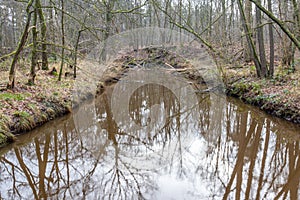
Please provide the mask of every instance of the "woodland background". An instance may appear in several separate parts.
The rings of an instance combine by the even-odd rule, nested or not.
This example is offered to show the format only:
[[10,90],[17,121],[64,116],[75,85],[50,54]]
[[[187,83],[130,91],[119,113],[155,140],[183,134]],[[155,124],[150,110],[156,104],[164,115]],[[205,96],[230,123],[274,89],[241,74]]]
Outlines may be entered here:
[[184,30],[196,36],[207,48],[221,59],[224,66],[229,65],[235,68],[249,63],[255,68],[257,77],[274,77],[274,65],[284,67],[290,72],[294,72],[297,61],[295,56],[300,47],[300,0],[177,0],[164,0],[160,1],[154,0],[63,0],[0,0],[0,62],[6,61],[4,67],[10,70],[7,88],[15,88],[15,73],[21,58],[31,64],[28,84],[34,84],[37,67],[45,70],[49,70],[49,61],[61,61],[58,80],[61,80],[62,70],[66,63],[74,66],[74,77],[76,77],[76,67],[78,55],[86,55],[95,45],[113,35],[130,29],[152,26],[156,26],[180,31]]

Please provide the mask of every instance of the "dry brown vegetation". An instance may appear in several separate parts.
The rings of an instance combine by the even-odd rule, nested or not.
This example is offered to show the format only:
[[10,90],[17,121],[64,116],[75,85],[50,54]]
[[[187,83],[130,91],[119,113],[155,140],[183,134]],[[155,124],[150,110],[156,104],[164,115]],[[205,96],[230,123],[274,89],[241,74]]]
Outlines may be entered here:
[[162,48],[152,47],[138,50],[131,51],[121,55],[112,62],[103,73],[103,76],[100,78],[97,91],[98,93],[102,91],[105,86],[108,86],[113,84],[120,80],[129,70],[134,70],[142,68],[151,68],[158,67],[165,70],[170,73],[175,73],[184,77],[190,80],[195,80],[199,81],[202,77],[197,76],[195,72],[196,72],[191,63],[186,59],[169,50],[164,49]]
[[[0,126],[0,145],[3,143],[8,142],[14,139],[14,135],[31,130],[35,127],[45,123],[54,118],[62,115],[71,111],[71,95],[73,83],[73,79],[67,78],[58,83],[56,74],[49,73],[49,71],[38,70],[36,78],[36,84],[31,86],[27,85],[27,79],[28,75],[26,74],[28,70],[20,66],[18,74],[18,81],[15,90],[7,90],[5,86],[7,81],[8,73],[4,65],[2,66],[0,80]],[[57,64],[53,64],[52,67],[56,67]]]
[[238,97],[247,103],[258,106],[263,110],[271,114],[285,119],[292,122],[296,123],[300,123],[300,71],[298,70],[292,73],[287,67],[282,67],[277,63],[275,75],[272,79],[259,79],[256,77],[255,70],[254,66],[250,63],[243,66],[239,68],[231,69],[228,68],[226,71],[228,82],[228,89],[227,87],[228,94]]

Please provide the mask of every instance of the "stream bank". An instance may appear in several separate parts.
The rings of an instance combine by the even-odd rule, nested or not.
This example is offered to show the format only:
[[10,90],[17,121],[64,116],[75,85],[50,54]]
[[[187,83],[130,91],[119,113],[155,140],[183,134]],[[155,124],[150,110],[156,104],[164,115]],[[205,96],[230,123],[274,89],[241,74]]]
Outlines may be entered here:
[[[24,76],[17,77],[18,81],[14,90],[7,90],[4,83],[7,72],[3,72],[0,79],[1,80],[0,101],[0,146],[4,146],[8,143],[12,143],[17,139],[16,135],[29,131],[53,119],[71,112],[71,94],[74,80],[70,78],[66,78],[59,82],[57,80],[57,75],[41,70],[37,72],[35,85],[30,86],[26,84],[27,80]],[[22,70],[20,74],[26,74]]]
[[269,79],[260,79],[256,77],[254,68],[250,66],[246,66],[236,69],[227,69],[226,72],[228,82],[227,85],[227,94],[239,98],[244,102],[258,107],[262,110],[272,115],[286,120],[300,125],[300,72],[299,70],[292,73],[289,72],[288,69],[278,68],[275,73],[274,77]]
[[[71,112],[72,108],[72,92],[74,85],[74,81],[71,77],[66,77],[60,82],[57,81],[57,76],[46,71],[38,71],[35,86],[29,86],[25,84],[28,79],[20,80],[19,81],[15,90],[6,90],[5,87],[0,88],[0,146],[11,143],[16,139],[16,135],[29,131],[57,117]],[[300,75],[299,71],[294,73],[289,73],[283,70],[276,71],[276,76],[272,79],[259,79],[255,78],[255,71],[248,66],[236,69],[226,69],[226,86],[227,94],[239,98],[245,102],[259,107],[268,113],[295,123],[300,123]],[[202,77],[196,75],[195,70],[189,62],[181,57],[163,49],[157,48],[147,48],[137,51],[130,52],[116,59],[104,72],[102,79],[98,82],[97,91],[98,95],[104,92],[105,88],[119,81],[130,70],[135,70],[140,67],[149,65],[150,68],[154,63],[167,70],[171,73],[176,73],[185,78],[192,84],[197,83],[205,83]],[[7,76],[7,71],[0,76],[0,87],[4,83]],[[93,94],[88,93],[84,96],[91,96],[93,99]],[[77,106],[86,99],[81,99]]]

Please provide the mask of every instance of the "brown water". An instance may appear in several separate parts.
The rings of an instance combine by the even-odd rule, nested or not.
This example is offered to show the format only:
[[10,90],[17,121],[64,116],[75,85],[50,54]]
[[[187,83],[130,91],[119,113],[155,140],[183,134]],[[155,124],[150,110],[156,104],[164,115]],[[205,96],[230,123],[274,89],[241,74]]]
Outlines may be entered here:
[[246,105],[237,100],[207,93],[197,95],[197,104],[182,110],[182,104],[170,90],[160,85],[148,84],[136,90],[131,96],[129,102],[127,119],[114,116],[116,112],[110,106],[112,91],[109,89],[94,101],[87,103],[71,115],[55,120],[27,134],[20,136],[18,142],[1,150],[0,167],[0,199],[298,199],[300,195],[299,183],[300,171],[300,127],[269,116],[255,108]]

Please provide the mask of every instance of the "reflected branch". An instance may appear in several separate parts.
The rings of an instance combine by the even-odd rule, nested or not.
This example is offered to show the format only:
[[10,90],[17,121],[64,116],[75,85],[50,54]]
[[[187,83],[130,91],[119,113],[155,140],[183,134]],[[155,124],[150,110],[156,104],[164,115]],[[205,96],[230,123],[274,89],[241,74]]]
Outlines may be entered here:
[[262,190],[263,178],[265,170],[265,166],[266,162],[267,154],[269,146],[270,134],[270,122],[271,121],[267,120],[266,125],[266,129],[265,142],[263,150],[263,155],[262,160],[260,173],[259,177],[257,190],[256,193],[256,200],[259,200],[260,198],[260,191]]
[[237,159],[235,166],[231,175],[231,177],[226,187],[224,196],[223,197],[224,200],[227,199],[229,194],[230,194],[232,185],[238,170],[243,167],[243,162],[245,154],[245,149],[251,137],[254,132],[257,125],[258,124],[254,121],[252,121],[252,122],[249,129],[247,134],[245,135],[246,137],[244,138],[240,137],[239,148],[238,152]]
[[30,171],[25,164],[22,158],[19,148],[14,148],[15,154],[19,162],[20,166],[26,177],[30,187],[33,193],[35,199],[38,199],[38,195],[36,190],[35,188],[35,184],[33,176]]

